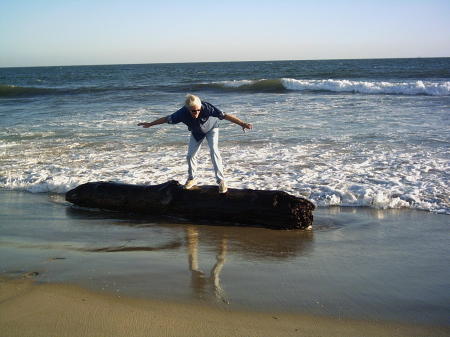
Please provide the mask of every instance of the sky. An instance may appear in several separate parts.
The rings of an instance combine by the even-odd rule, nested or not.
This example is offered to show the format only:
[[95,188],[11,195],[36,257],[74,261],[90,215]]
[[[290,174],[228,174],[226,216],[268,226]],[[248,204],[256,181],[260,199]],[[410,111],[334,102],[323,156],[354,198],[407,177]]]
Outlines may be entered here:
[[331,59],[421,57],[450,57],[450,0],[333,0],[298,1],[282,0],[199,1],[103,0],[5,0],[0,2],[0,67],[27,66],[117,64],[228,61]]

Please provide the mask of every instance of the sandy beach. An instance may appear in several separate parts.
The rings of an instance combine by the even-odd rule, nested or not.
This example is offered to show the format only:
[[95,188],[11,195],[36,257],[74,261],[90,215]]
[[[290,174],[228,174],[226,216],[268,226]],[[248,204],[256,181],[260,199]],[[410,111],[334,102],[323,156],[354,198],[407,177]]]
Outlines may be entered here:
[[219,309],[200,305],[140,299],[96,293],[72,285],[62,284],[36,284],[30,280],[7,280],[3,279],[0,284],[0,336],[10,337],[43,336],[77,337],[90,336],[201,336],[391,336],[449,336],[450,327],[435,327],[386,323],[379,323],[280,313],[261,313]]
[[315,213],[315,225],[313,231],[277,231],[260,228],[239,228],[189,223],[172,219],[132,217],[108,212],[74,208],[65,202],[62,196],[7,191],[0,193],[1,207],[0,272],[3,276],[0,289],[0,336],[88,336],[97,335],[120,336],[434,336],[447,336],[450,331],[448,316],[448,231],[447,216],[415,211],[338,208],[319,208]]

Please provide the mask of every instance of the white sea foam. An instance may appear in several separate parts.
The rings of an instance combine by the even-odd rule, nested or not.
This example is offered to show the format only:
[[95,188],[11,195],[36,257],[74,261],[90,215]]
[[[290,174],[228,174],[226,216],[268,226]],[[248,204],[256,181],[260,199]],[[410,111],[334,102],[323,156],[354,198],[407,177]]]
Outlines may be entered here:
[[[313,146],[270,144],[259,146],[240,144],[222,146],[222,154],[224,158],[229,185],[234,188],[277,189],[311,199],[317,206],[367,206],[377,208],[412,208],[450,214],[450,202],[446,192],[448,185],[444,177],[449,168],[447,160],[425,157],[420,158],[415,155],[388,151],[369,151],[359,156],[359,160],[336,156],[336,150],[320,144]],[[50,192],[63,193],[80,184],[90,181],[109,180],[137,184],[158,184],[174,178],[182,183],[186,179],[185,145],[148,146],[142,145],[131,145],[112,148],[107,151],[101,150],[92,153],[91,149],[80,144],[72,144],[72,147],[40,153],[32,146],[25,150],[22,157],[17,157],[0,172],[0,187],[38,192]],[[208,152],[206,147],[200,157],[200,169],[199,179],[201,184],[215,184]]]
[[[259,81],[253,80],[233,80],[231,81],[224,81],[218,82],[216,83],[222,84],[226,87],[234,88],[243,87],[241,86],[251,85],[256,83]],[[259,80],[262,81],[264,80]]]
[[287,78],[283,78],[282,82],[285,87],[290,90],[325,90],[339,92],[355,92],[369,94],[393,94],[416,95],[421,94],[439,96],[450,95],[450,82],[411,81],[407,82],[367,81],[335,80],[331,79],[323,80],[299,80]]
[[368,94],[387,94],[410,95],[420,95],[443,96],[450,95],[450,81],[425,81],[421,80],[409,81],[367,81],[339,79],[325,79],[321,80],[305,79],[282,78],[278,80],[269,80],[265,79],[255,80],[239,80],[214,82],[228,88],[233,88],[260,89],[270,90],[270,88],[277,89],[280,83],[286,90],[297,91],[319,91],[342,92],[348,92]]

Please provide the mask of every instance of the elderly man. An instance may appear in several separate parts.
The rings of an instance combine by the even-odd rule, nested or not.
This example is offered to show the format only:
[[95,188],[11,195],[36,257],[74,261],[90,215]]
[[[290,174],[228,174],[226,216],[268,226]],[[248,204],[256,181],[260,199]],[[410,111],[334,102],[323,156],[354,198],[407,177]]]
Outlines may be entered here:
[[186,124],[191,134],[189,144],[187,157],[188,167],[188,178],[184,187],[189,189],[196,185],[197,158],[197,154],[204,139],[206,138],[210,149],[210,153],[215,173],[217,183],[219,184],[219,193],[227,193],[227,187],[223,172],[222,160],[219,152],[218,145],[219,130],[218,125],[219,120],[225,119],[242,127],[243,130],[248,129],[252,129],[252,124],[247,123],[230,114],[225,114],[220,110],[208,102],[201,101],[199,97],[190,94],[186,96],[185,105],[180,109],[171,115],[157,119],[149,123],[145,122],[137,124],[146,128],[165,123],[173,124],[182,123]]

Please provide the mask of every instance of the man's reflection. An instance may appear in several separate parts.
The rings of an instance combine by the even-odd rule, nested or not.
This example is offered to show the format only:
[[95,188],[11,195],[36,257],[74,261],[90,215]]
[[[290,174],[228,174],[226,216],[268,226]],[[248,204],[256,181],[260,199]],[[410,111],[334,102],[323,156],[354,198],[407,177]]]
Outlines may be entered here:
[[198,252],[199,238],[199,232],[194,226],[186,226],[186,235],[188,251],[188,256],[189,268],[191,272],[191,288],[200,296],[208,295],[208,289],[211,285],[215,298],[228,304],[225,293],[220,283],[220,274],[223,268],[225,261],[227,249],[227,239],[223,236],[218,246],[218,252],[216,256],[216,262],[211,271],[209,277],[206,277],[204,273],[199,268]]
[[221,286],[220,281],[220,274],[224,265],[227,249],[227,238],[222,238],[219,246],[219,250],[216,256],[216,263],[211,271],[210,279],[213,281],[214,288],[214,293],[216,298],[224,302],[229,303],[226,299],[224,291]]
[[[183,227],[186,237],[189,268],[191,275],[191,288],[198,297],[203,298],[213,295],[215,299],[222,302],[229,303],[229,297],[225,292],[222,285],[220,276],[226,260],[227,252],[232,245],[233,253],[245,257],[247,261],[275,260],[280,261],[288,261],[301,255],[306,254],[313,248],[313,231],[278,231],[255,228],[229,227],[223,227],[187,225]],[[199,256],[203,256],[199,253],[200,240],[208,246],[214,246],[217,251],[215,258],[216,261],[208,276],[200,267]]]

